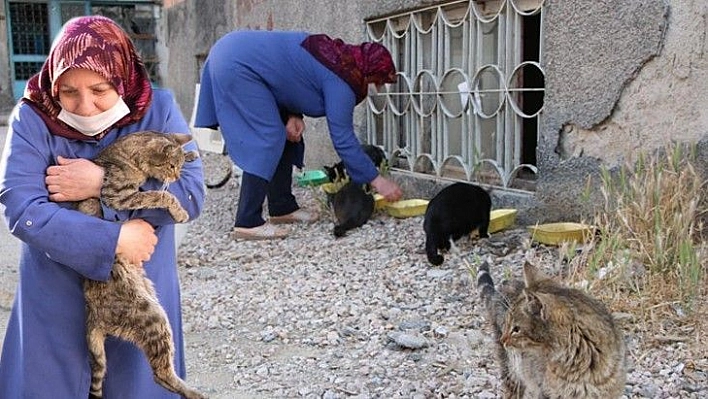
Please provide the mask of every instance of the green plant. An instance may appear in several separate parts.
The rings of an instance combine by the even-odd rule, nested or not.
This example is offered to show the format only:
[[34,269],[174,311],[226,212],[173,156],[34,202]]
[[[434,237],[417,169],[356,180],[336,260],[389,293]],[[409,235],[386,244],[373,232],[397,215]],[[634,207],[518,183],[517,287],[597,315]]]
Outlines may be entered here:
[[[684,145],[671,143],[662,152],[649,156],[641,154],[634,164],[612,171],[603,167],[600,173],[604,203],[595,216],[595,224],[600,230],[599,238],[591,251],[585,257],[588,277],[597,277],[600,270],[610,269],[610,276],[604,274],[603,283],[594,285],[638,294],[645,300],[660,303],[677,301],[689,309],[706,290],[708,255],[708,248],[700,235],[703,228],[700,224],[700,216],[706,212],[706,182],[701,180],[692,163],[696,155],[694,149]],[[615,284],[606,284],[609,280]]]

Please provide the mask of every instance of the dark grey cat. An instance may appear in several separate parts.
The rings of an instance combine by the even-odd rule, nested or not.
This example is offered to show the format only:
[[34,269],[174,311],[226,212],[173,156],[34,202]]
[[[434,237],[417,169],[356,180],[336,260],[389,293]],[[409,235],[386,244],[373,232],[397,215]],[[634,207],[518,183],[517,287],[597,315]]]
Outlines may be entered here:
[[[152,283],[146,276],[143,268],[132,264],[120,256],[116,256],[109,280],[105,282],[86,279],[83,284],[87,315],[87,340],[92,374],[90,393],[90,398],[102,398],[103,379],[106,373],[105,338],[110,335],[132,342],[144,352],[153,371],[155,381],[170,391],[180,394],[188,399],[204,399],[203,395],[191,389],[174,371],[174,346],[171,328],[166,314],[158,300]],[[178,180],[184,162],[191,162],[199,156],[195,151],[185,152],[181,146],[191,140],[191,136],[184,134],[169,134],[147,131],[133,133],[122,137],[103,149],[93,161],[105,170],[101,199],[108,207],[118,210],[164,208],[168,210],[176,222],[187,222],[188,215],[175,196],[167,191],[141,191],[140,187],[150,178],[154,178],[166,184]],[[77,209],[86,214],[102,218],[102,208],[98,198],[91,198],[77,203]]]
[[455,183],[444,188],[430,200],[427,207],[423,225],[426,236],[425,248],[428,261],[435,266],[443,263],[444,257],[440,252],[449,250],[451,246],[451,240],[455,241],[477,229],[481,238],[489,237],[488,230],[491,208],[491,199],[487,191],[477,185],[462,183]]
[[332,202],[333,209],[337,222],[333,231],[334,236],[338,238],[344,236],[347,231],[364,225],[370,218],[374,210],[375,202],[372,194],[368,185],[363,186],[352,182],[349,182],[333,195]]
[[[344,163],[340,161],[332,166],[324,166],[324,169],[331,183],[340,184],[346,182],[344,186],[333,195],[330,196],[330,204],[332,205],[337,223],[334,228],[333,233],[336,238],[341,237],[345,235],[347,231],[364,225],[370,218],[373,213],[375,206],[375,202],[369,185],[358,185],[350,182]],[[384,151],[380,148],[376,146],[368,144],[362,144],[362,148],[380,172],[384,173],[387,167],[387,162]]]

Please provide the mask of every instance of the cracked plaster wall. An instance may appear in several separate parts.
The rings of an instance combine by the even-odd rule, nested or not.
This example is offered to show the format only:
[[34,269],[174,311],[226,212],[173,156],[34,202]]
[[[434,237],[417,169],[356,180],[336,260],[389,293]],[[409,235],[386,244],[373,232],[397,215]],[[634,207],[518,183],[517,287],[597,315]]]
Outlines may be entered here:
[[587,184],[593,188],[593,198],[599,198],[598,173],[601,167],[616,168],[633,160],[639,152],[652,152],[663,147],[667,140],[685,141],[705,144],[708,114],[704,108],[708,69],[704,55],[706,44],[706,2],[702,0],[573,1],[553,0],[548,3],[545,24],[544,62],[547,86],[546,106],[541,122],[538,150],[539,179],[536,199],[543,205],[534,210],[550,219],[587,216],[592,206],[579,200]]
[[[546,73],[545,109],[541,115],[537,152],[539,173],[537,191],[531,195],[513,195],[495,191],[494,198],[496,207],[513,206],[520,208],[520,223],[576,219],[589,216],[590,206],[580,200],[588,180],[596,185],[600,167],[620,165],[638,151],[660,148],[667,138],[705,143],[708,118],[704,100],[708,87],[708,66],[705,59],[707,2],[703,0],[547,0],[543,25],[543,66]],[[335,2],[328,0],[289,1],[269,0],[210,0],[207,8],[202,1],[188,0],[165,1],[164,15],[168,18],[167,45],[170,51],[166,85],[174,90],[186,116],[192,113],[194,83],[198,81],[196,56],[206,53],[216,39],[230,30],[240,28],[265,29],[301,29],[313,32],[323,32],[355,43],[364,39],[364,18],[384,15],[442,2],[405,0],[364,0],[349,2]],[[308,146],[306,162],[310,168],[336,161],[323,119],[308,121]],[[405,185],[410,190],[418,188],[428,193],[436,191],[429,180]],[[363,123],[363,108],[359,107],[358,123]]]

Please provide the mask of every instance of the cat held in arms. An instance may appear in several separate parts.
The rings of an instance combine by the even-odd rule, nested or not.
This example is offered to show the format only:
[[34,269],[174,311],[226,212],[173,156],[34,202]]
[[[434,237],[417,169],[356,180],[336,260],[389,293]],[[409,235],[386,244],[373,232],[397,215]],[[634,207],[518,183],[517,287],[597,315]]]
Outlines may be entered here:
[[478,289],[487,313],[486,318],[493,332],[497,361],[500,367],[504,399],[563,399],[567,398],[588,399],[617,399],[624,393],[626,377],[625,346],[623,335],[615,323],[612,316],[602,303],[580,290],[565,287],[545,276],[533,265],[527,261],[524,266],[524,280],[505,281],[496,289],[490,274],[488,262],[484,262],[478,269]]
[[[188,399],[206,399],[203,395],[190,388],[175,372],[173,365],[174,359],[174,346],[171,328],[166,313],[159,303],[152,283],[146,276],[143,268],[132,265],[120,256],[116,256],[110,277],[106,282],[84,279],[84,287],[87,315],[86,326],[92,376],[91,381],[90,398],[102,398],[102,383],[106,372],[106,358],[104,344],[107,335],[111,335],[133,343],[144,352],[153,371],[155,381],[168,390],[179,394]],[[155,178],[166,185],[179,179],[183,163],[195,160],[198,156],[196,151],[185,152],[182,146],[192,139],[188,134],[169,134],[146,131],[129,134],[118,139],[101,151],[93,161],[105,170],[101,199],[107,207],[117,210],[132,210],[154,208],[166,208],[177,223],[188,221],[188,215],[175,196],[166,191],[139,191],[140,186],[150,178]],[[91,198],[78,202],[77,209],[85,214],[103,217],[99,198]]]

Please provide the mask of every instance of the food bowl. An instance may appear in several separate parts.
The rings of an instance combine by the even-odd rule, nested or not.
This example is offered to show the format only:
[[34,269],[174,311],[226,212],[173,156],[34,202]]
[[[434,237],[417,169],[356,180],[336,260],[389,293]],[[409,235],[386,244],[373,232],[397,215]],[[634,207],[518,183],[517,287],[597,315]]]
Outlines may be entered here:
[[343,184],[338,183],[328,182],[320,185],[320,188],[327,194],[334,194],[340,190],[343,185]]
[[327,174],[322,170],[308,170],[301,173],[297,175],[297,182],[300,187],[311,186],[317,186],[325,183],[329,181]]
[[592,238],[595,232],[596,227],[580,223],[565,222],[553,223],[530,226],[527,226],[533,240],[543,244],[554,245],[558,245],[564,242],[583,242]]
[[512,226],[515,222],[518,211],[515,209],[497,209],[491,211],[490,216],[490,221],[488,229],[488,233],[492,233],[500,231]]
[[383,195],[376,193],[374,194],[375,206],[375,210],[385,209],[384,208],[390,203],[385,199]]
[[410,199],[406,200],[402,200],[387,204],[385,207],[386,212],[390,215],[397,218],[404,218],[424,215],[426,211],[429,201],[422,199]]

